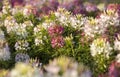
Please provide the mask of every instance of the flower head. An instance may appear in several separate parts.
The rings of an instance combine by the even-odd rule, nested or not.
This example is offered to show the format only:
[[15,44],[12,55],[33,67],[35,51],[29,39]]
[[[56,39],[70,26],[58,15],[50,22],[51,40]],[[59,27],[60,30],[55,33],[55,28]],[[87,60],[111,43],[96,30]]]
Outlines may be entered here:
[[28,54],[20,53],[18,53],[15,57],[15,61],[18,62],[26,62],[24,63],[29,62],[30,58]]
[[93,57],[99,54],[103,54],[105,57],[109,58],[110,52],[112,49],[112,48],[107,40],[106,42],[106,39],[100,38],[99,38],[95,40],[94,40],[90,46],[91,54]]
[[59,47],[63,47],[64,45],[64,40],[62,36],[56,36],[58,37],[53,37],[51,40],[52,47],[54,48]]
[[48,32],[50,36],[62,35],[61,34],[63,33],[64,29],[63,27],[58,25],[53,25],[55,26],[51,26],[48,28]]

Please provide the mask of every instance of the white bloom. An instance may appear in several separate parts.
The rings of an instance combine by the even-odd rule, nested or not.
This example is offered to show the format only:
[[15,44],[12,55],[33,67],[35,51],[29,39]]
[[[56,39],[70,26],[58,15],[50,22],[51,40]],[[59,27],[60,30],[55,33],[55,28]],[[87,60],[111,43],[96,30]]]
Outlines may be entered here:
[[17,51],[21,50],[25,51],[29,49],[29,43],[25,40],[20,40],[16,42],[15,45],[15,50]]
[[9,5],[7,6],[3,6],[2,9],[2,13],[7,14],[8,14],[9,11],[11,11],[11,6]]
[[120,63],[120,54],[117,54],[116,59],[117,62]]
[[36,38],[35,39],[35,45],[37,46],[41,44],[44,44],[42,39]]
[[40,73],[36,71],[40,71],[36,68],[36,69],[29,65],[25,63],[17,63],[15,66],[15,68],[11,70],[9,75],[11,76],[9,77],[41,77]]
[[100,15],[100,20],[101,22],[99,23],[104,23],[106,27],[107,26],[111,26],[109,25],[118,26],[119,26],[120,20],[118,18],[120,17],[116,14],[111,14],[113,15],[104,14],[104,13]]
[[10,53],[8,45],[6,44],[4,47],[0,48],[0,60],[5,60],[3,61],[8,60],[10,59]]
[[89,19],[85,21],[83,29],[85,33],[86,36],[91,37],[95,37],[95,35],[99,34],[99,35],[104,33],[105,29],[106,29],[105,26],[106,25],[101,25],[100,22],[100,20],[98,19],[89,18]]
[[99,54],[103,54],[105,57],[109,58],[109,56],[111,52],[112,48],[109,43],[109,41],[108,43],[105,39],[101,38],[97,38],[99,39],[94,40],[92,44],[91,43],[90,48],[91,54],[93,57]]
[[120,41],[118,41],[117,38],[114,42],[114,49],[116,50],[120,50]]

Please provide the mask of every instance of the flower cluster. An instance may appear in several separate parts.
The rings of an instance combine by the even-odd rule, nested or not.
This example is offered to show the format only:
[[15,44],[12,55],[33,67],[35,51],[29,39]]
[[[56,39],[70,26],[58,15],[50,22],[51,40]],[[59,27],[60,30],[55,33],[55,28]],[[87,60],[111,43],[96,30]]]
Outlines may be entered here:
[[52,61],[46,66],[45,65],[45,69],[47,72],[47,76],[52,77],[54,76],[59,77],[59,76],[66,77],[80,77],[78,76],[83,77],[91,77],[92,75],[91,76],[91,71],[82,64],[79,64],[72,59],[71,58],[63,57],[64,56],[57,58]]
[[62,26],[56,25],[52,25],[54,26],[50,26],[48,29],[48,32],[51,37],[57,36],[63,34],[64,28]]
[[4,34],[4,33],[1,29],[0,32],[0,60],[5,60],[3,61],[8,60],[10,59],[10,52],[8,44],[6,41]]
[[[31,1],[33,0],[26,0],[23,6],[25,7],[20,6],[22,5],[17,5],[17,0],[16,0],[15,4],[11,5],[10,4],[8,0],[3,0],[3,8],[0,13],[0,64],[0,68],[3,67],[8,68],[14,65],[15,62],[22,62],[27,63],[32,65],[29,70],[31,71],[30,69],[34,70],[33,67],[36,68],[35,66],[39,67],[39,61],[41,61],[42,65],[47,64],[49,60],[63,55],[72,57],[78,61],[78,62],[82,63],[79,69],[79,64],[66,58],[62,57],[51,62],[47,66],[43,67],[46,72],[47,75],[43,75],[46,77],[49,76],[54,77],[52,76],[74,77],[91,77],[91,72],[95,77],[100,76],[102,76],[102,73],[105,73],[110,70],[108,68],[112,61],[116,61],[116,63],[120,63],[120,52],[119,54],[120,48],[120,14],[119,16],[120,9],[118,4],[112,4],[107,7],[103,10],[99,10],[96,5],[90,4],[89,3],[83,4],[83,0],[71,0],[67,3],[65,2],[69,0],[60,0],[62,1],[56,0],[47,0],[47,2],[44,0],[39,1],[37,0]],[[17,66],[17,70],[15,69],[12,73],[12,77],[20,75],[20,77],[23,77],[19,74],[24,74],[23,76],[25,76],[30,77],[20,70],[20,72]],[[37,56],[38,60],[32,61],[29,60],[32,58],[36,58]],[[23,70],[28,73],[31,77],[31,73],[29,74],[28,68]],[[88,66],[85,69],[84,66]],[[39,3],[34,3],[37,1]],[[40,1],[40,6],[39,4]]]
[[15,61],[17,62],[21,62],[28,63],[30,58],[29,55],[22,53],[18,53],[15,57]]
[[90,46],[91,54],[93,57],[99,54],[103,54],[105,57],[109,58],[109,56],[111,52],[112,48],[109,43],[109,42],[102,38],[97,38],[99,39],[94,40]]
[[15,45],[15,50],[18,51],[28,51],[26,50],[31,49],[29,47],[29,43],[25,40],[20,40],[16,42]]
[[41,77],[41,76],[38,69],[36,67],[36,69],[29,65],[24,63],[17,63],[14,69],[12,69],[9,75],[9,77]]
[[51,37],[51,43],[53,48],[58,47],[63,47],[64,45],[64,40],[62,35],[64,30],[65,29],[61,26],[57,25],[52,25],[54,26],[50,26],[48,29],[49,36]]

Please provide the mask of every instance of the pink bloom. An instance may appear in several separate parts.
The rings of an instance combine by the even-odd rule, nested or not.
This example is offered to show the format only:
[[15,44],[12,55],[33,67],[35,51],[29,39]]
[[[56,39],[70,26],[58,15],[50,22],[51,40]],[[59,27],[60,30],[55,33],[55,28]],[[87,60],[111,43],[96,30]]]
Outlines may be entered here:
[[118,64],[116,62],[112,62],[112,63],[109,68],[109,77],[120,77],[120,72],[118,71],[120,71],[117,67]]
[[62,26],[56,25],[54,26],[52,26],[48,28],[48,31],[49,35],[53,37],[53,36],[60,35],[63,33],[64,28]]
[[119,5],[116,4],[110,4],[107,6],[107,10],[111,10],[116,11],[117,10],[117,6]]
[[53,37],[51,40],[52,47],[54,48],[59,47],[63,47],[64,45],[64,40],[62,36],[56,36],[58,37]]

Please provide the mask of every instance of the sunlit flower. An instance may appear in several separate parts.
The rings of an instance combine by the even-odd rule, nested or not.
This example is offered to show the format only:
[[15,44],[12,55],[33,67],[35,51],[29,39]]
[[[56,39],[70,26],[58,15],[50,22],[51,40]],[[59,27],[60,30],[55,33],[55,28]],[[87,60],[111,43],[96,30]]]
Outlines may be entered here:
[[15,68],[11,70],[10,75],[10,77],[41,77],[41,74],[37,71],[39,71],[36,67],[36,69],[29,65],[24,63],[17,63],[15,66]]
[[83,29],[85,33],[85,36],[90,37],[95,37],[96,35],[100,35],[104,33],[105,29],[106,29],[104,25],[99,24],[99,20],[97,19],[91,18],[87,18],[89,19],[85,21]]
[[119,63],[120,63],[120,54],[117,54],[116,58],[116,62]]
[[114,42],[114,49],[116,50],[120,50],[120,35],[118,35]]
[[112,48],[109,43],[109,42],[102,38],[97,38],[99,39],[94,40],[90,46],[90,50],[91,54],[93,57],[99,54],[103,54],[105,57],[109,58],[109,56],[111,53]]
[[24,51],[27,51],[29,48],[29,43],[25,40],[20,40],[16,42],[15,45],[15,50],[18,51],[22,51],[20,50]]

